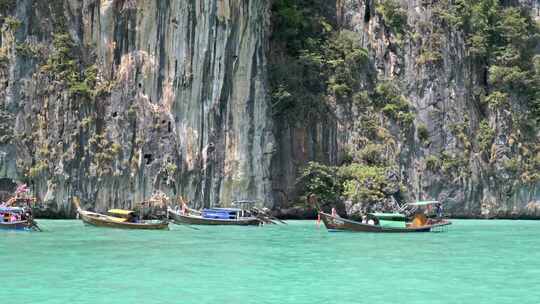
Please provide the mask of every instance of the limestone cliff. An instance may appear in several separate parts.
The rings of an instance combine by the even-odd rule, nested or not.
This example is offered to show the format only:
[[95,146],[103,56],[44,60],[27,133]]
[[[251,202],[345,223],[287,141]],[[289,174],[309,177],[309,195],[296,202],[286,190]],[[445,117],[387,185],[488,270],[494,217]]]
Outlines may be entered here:
[[269,165],[274,144],[272,122],[268,119],[265,80],[265,56],[268,6],[265,1],[208,0],[194,1],[72,0],[26,1],[3,1],[1,92],[2,136],[0,171],[3,177],[29,181],[51,215],[71,214],[69,200],[72,195],[81,196],[83,201],[101,210],[109,206],[128,206],[149,196],[155,188],[172,195],[182,193],[202,206],[237,198],[256,198],[270,203]]
[[[299,171],[309,160],[338,165],[352,152],[363,150],[370,141],[385,147],[385,155],[399,166],[397,174],[407,188],[410,199],[431,197],[443,200],[453,215],[477,217],[482,216],[540,216],[540,186],[537,180],[522,174],[534,175],[535,167],[526,172],[515,167],[538,154],[538,130],[533,128],[533,134],[522,134],[526,127],[517,126],[520,117],[512,114],[530,110],[518,96],[509,96],[510,108],[487,108],[479,100],[478,88],[485,88],[482,72],[469,57],[465,33],[438,19],[439,1],[402,1],[399,5],[405,17],[406,33],[399,33],[376,6],[383,1],[367,0],[323,1],[328,21],[336,32],[345,31],[366,50],[366,60],[355,69],[358,90],[371,92],[384,81],[393,83],[408,101],[411,121],[407,128],[381,114],[371,115],[335,86],[330,98],[311,95],[313,102],[325,99],[324,115],[300,115],[290,110],[288,116],[276,113],[274,69],[279,66],[286,72],[295,69],[283,54],[283,42],[273,38],[277,29],[272,0],[49,0],[1,0],[0,87],[0,177],[29,182],[44,205],[43,214],[50,216],[73,216],[69,198],[77,194],[89,208],[128,207],[160,190],[172,195],[180,194],[192,200],[197,207],[228,203],[233,199],[254,198],[269,207],[287,208],[300,192],[295,182]],[[365,122],[374,120],[381,124],[389,135],[379,142],[365,133]],[[489,129],[489,153],[480,148],[479,129]],[[518,6],[539,10],[537,1],[522,1]]]
[[[531,68],[538,61],[538,28],[531,19],[538,19],[538,1],[437,1],[343,0],[333,2],[334,12],[324,6],[328,1],[295,1],[303,3],[315,3],[310,11],[295,8],[286,0],[277,2],[278,23],[283,25],[273,37],[274,45],[280,55],[271,59],[278,76],[273,81],[273,105],[286,105],[284,112],[297,111],[307,117],[315,116],[311,121],[300,122],[282,115],[278,118],[288,121],[278,137],[283,178],[277,180],[288,193],[295,193],[292,175],[311,160],[337,166],[352,161],[366,165],[363,169],[387,167],[390,180],[378,182],[360,171],[355,178],[364,179],[354,187],[341,190],[352,202],[326,194],[342,187],[328,182],[339,167],[313,174],[308,189],[331,201],[344,200],[348,213],[358,211],[358,205],[371,201],[384,201],[383,196],[388,195],[406,200],[437,199],[444,202],[446,211],[453,216],[470,217],[540,217],[540,135],[538,127],[538,72]],[[324,87],[315,98],[323,110],[306,110],[293,100],[310,103],[311,95],[296,88],[298,83],[312,91]],[[357,43],[367,50],[367,59],[358,63],[361,69],[350,69],[355,52],[341,45]],[[295,23],[297,16],[312,17],[313,24],[326,23],[320,28]],[[322,81],[305,80],[307,71],[324,74],[323,70],[334,70],[321,77]],[[393,179],[404,185],[407,191],[394,187],[390,192],[383,188]],[[279,71],[284,56],[288,56],[289,67],[285,73]],[[295,27],[311,33],[301,35],[285,29]],[[290,44],[291,37],[303,39],[301,44]],[[287,77],[297,65],[299,71],[296,76]],[[335,45],[340,45],[340,54],[335,55]]]
[[[526,99],[537,98],[538,88],[534,94],[524,96],[515,92],[517,86],[508,90],[505,106],[498,106],[491,102],[489,93],[497,90],[497,83],[492,80],[496,68],[480,64],[471,54],[475,51],[470,46],[471,38],[445,18],[459,1],[402,1],[401,6],[406,12],[408,32],[400,41],[396,35],[384,27],[385,19],[376,10],[377,1],[342,1],[342,19],[345,27],[359,33],[362,43],[370,52],[379,74],[399,81],[404,94],[411,103],[415,112],[415,138],[402,148],[400,165],[415,199],[437,199],[445,202],[446,211],[456,216],[469,217],[540,217],[540,182],[537,176],[540,157],[540,131],[537,124],[539,113],[528,115],[533,110]],[[524,2],[520,5],[508,5],[503,11],[516,7],[530,12],[537,19],[537,1]],[[528,59],[526,65],[533,65],[532,59]],[[489,143],[485,143],[485,137],[490,137]],[[537,39],[532,47],[539,46]],[[504,28],[503,34],[511,30]]]

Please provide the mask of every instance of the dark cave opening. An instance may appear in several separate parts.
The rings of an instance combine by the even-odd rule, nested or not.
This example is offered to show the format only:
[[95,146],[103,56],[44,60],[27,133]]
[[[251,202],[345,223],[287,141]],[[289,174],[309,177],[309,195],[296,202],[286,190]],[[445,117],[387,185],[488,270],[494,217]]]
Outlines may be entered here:
[[152,163],[153,159],[152,154],[144,154],[144,158],[146,161],[146,165],[150,165]]
[[370,1],[366,1],[365,7],[364,22],[367,23],[370,21],[371,15]]

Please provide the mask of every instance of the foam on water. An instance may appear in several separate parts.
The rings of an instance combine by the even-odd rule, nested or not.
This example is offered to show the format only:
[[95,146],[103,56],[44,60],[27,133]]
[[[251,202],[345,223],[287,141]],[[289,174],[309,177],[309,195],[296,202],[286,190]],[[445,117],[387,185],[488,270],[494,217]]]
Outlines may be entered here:
[[1,264],[0,303],[307,303],[540,303],[540,221],[486,221],[458,220],[445,233],[403,234],[328,233],[322,226],[319,230],[313,221],[292,221],[288,226],[242,227],[201,227],[197,230],[171,225],[171,231],[128,231],[85,226],[79,221],[38,221],[45,233],[0,232],[0,258]]

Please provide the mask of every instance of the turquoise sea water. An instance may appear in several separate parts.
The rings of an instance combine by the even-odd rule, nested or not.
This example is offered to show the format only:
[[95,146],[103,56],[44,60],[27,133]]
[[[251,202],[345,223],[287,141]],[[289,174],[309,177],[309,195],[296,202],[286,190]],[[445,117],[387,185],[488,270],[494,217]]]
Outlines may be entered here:
[[291,221],[288,225],[257,227],[200,227],[198,231],[174,225],[170,231],[129,231],[85,226],[79,221],[55,221],[41,220],[39,223],[46,232],[38,233],[0,231],[0,258],[1,264],[0,303],[261,303],[540,303],[540,221],[487,221],[457,220],[445,233],[401,234],[330,233],[323,228],[317,229],[314,221]]

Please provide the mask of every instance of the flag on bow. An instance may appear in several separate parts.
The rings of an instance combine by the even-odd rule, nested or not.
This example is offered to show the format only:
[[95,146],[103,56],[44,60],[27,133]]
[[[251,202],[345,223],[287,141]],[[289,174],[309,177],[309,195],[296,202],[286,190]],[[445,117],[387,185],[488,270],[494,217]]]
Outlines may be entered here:
[[29,192],[29,189],[27,185],[26,184],[22,184],[18,186],[15,192],[16,195],[25,193]]

